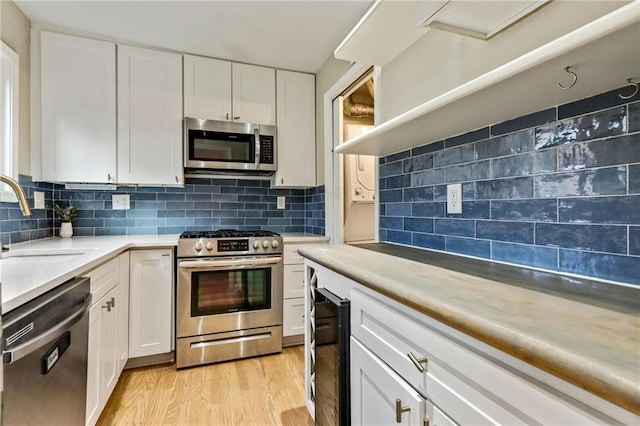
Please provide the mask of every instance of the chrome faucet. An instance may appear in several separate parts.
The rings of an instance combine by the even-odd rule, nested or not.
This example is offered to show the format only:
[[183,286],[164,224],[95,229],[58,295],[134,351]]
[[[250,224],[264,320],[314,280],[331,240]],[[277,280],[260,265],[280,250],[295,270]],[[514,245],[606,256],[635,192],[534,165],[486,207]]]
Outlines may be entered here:
[[31,211],[29,207],[27,199],[23,189],[17,181],[7,176],[0,174],[0,181],[10,186],[15,193],[18,198],[19,205],[21,209],[24,216],[31,216]]

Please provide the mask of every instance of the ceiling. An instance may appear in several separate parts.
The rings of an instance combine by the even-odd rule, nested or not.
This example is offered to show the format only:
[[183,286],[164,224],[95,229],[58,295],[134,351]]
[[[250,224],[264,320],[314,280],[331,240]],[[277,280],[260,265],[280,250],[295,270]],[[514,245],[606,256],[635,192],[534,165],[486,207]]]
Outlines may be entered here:
[[370,4],[371,0],[334,0],[330,1],[300,0],[281,1],[269,0],[247,1],[242,0],[226,1],[50,1],[14,0],[16,4],[36,27],[46,27],[78,33],[182,52],[284,69],[315,73],[364,14]]

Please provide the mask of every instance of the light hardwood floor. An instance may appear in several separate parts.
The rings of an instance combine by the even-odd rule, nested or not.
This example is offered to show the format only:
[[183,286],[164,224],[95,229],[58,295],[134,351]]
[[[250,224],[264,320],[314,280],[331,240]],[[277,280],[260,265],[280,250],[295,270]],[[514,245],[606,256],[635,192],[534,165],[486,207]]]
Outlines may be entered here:
[[113,425],[283,425],[301,426],[314,424],[304,404],[304,357],[303,346],[284,348],[282,354],[271,355],[180,370],[176,370],[175,365],[165,365],[125,370],[98,422],[98,426]]

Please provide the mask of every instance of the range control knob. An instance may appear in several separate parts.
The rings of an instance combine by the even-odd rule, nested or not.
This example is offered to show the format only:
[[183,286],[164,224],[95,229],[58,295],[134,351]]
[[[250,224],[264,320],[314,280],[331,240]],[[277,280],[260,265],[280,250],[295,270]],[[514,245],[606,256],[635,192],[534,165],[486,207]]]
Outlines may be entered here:
[[203,248],[203,244],[201,243],[203,242],[197,241],[194,247],[195,251],[200,252]]
[[208,241],[205,246],[208,251],[209,251],[213,250],[214,246],[213,242],[209,241]]
[[257,240],[256,239],[253,243],[253,247],[254,249],[258,249],[260,246],[260,242]]
[[271,244],[271,245],[274,249],[278,247],[279,246],[279,242],[277,240],[273,240]]
[[265,249],[269,247],[270,245],[269,241],[268,240],[264,240],[262,244],[263,248],[265,248]]

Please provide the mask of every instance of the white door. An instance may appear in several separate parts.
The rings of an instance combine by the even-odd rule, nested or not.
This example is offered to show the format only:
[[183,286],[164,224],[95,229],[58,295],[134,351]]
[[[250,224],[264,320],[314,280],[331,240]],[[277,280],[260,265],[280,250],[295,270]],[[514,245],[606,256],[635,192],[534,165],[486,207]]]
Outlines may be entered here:
[[167,353],[171,351],[172,337],[172,296],[173,284],[172,249],[159,249],[157,250],[141,250],[131,251],[130,256],[131,273],[130,278],[130,305],[129,354],[130,358]]
[[118,181],[122,183],[183,185],[182,138],[182,57],[177,54],[119,45],[118,50]]
[[367,426],[400,424],[405,425],[422,425],[426,415],[426,400],[384,363],[352,337],[351,342],[351,410],[352,424]]
[[100,398],[101,402],[101,409],[103,408],[116,385],[119,377],[119,364],[118,347],[117,343],[118,339],[117,318],[116,307],[118,303],[116,298],[118,293],[118,285],[110,290],[103,299],[104,302],[100,304],[102,309],[100,321],[100,366],[101,394]]
[[231,89],[231,62],[216,59],[184,55],[184,116],[188,117],[213,120],[222,120],[231,121],[231,102],[232,98]]
[[275,69],[245,64],[232,63],[232,71],[233,121],[271,125],[276,125],[276,82]]
[[42,148],[42,180],[61,182],[96,182],[101,183],[116,182],[116,63],[115,44],[42,31],[41,36],[41,126]]

